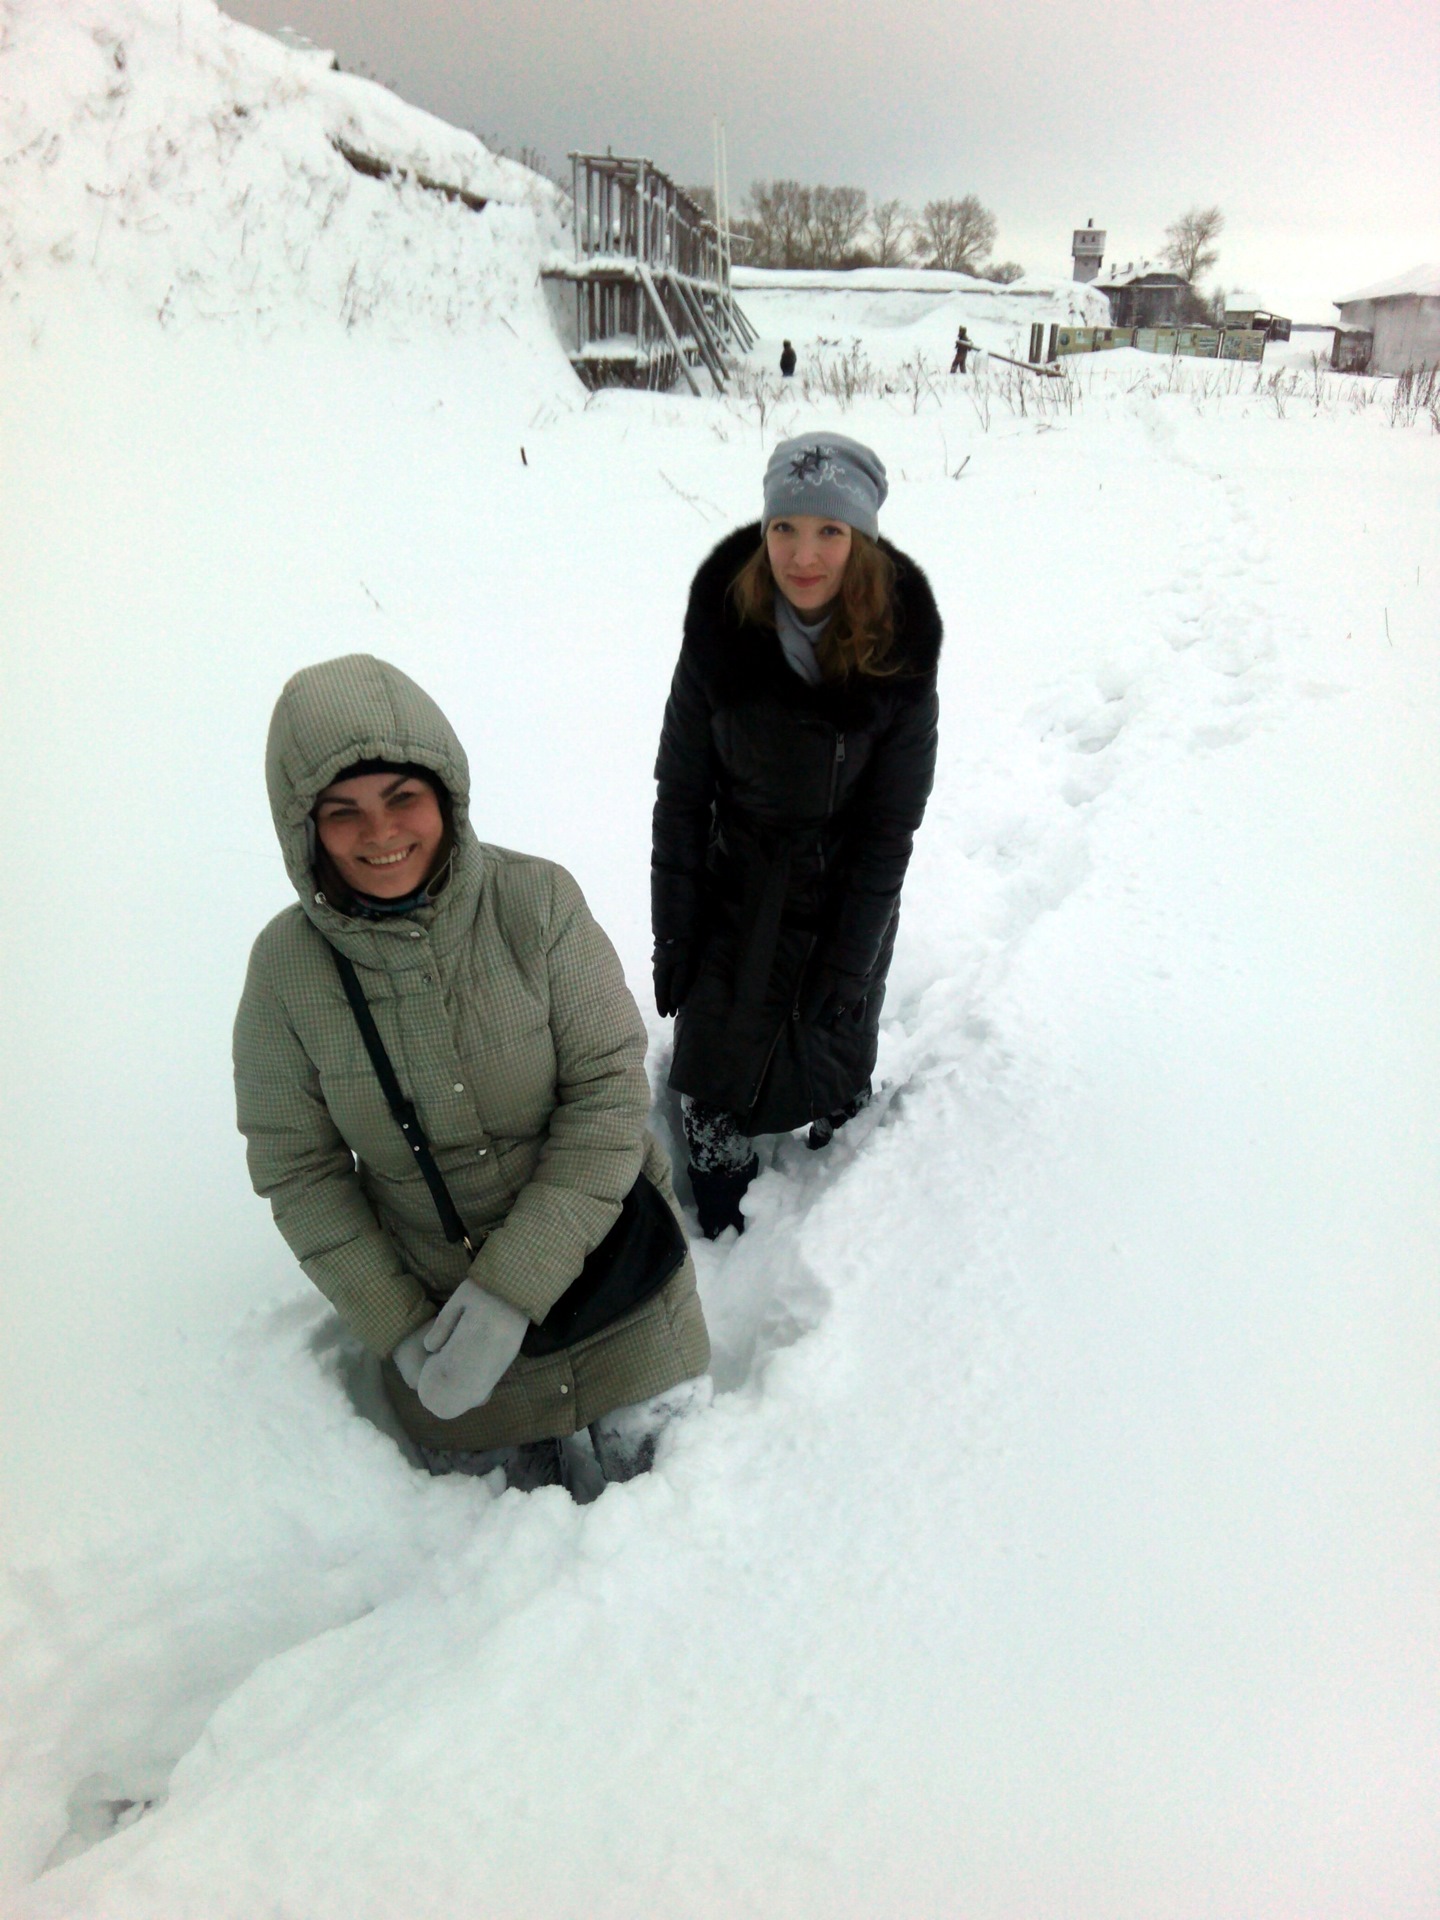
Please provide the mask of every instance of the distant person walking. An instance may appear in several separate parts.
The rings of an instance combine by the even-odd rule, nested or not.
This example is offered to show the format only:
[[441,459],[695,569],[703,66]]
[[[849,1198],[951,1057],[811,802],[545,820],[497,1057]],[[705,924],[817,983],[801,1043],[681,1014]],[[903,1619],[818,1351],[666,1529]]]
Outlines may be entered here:
[[759,1169],[752,1136],[809,1127],[808,1145],[820,1148],[867,1100],[903,882],[932,783],[937,745],[940,616],[922,569],[879,535],[878,513],[888,491],[884,466],[871,449],[839,434],[813,433],[778,445],[764,475],[762,518],[727,536],[702,563],[693,581],[658,753],[652,852],[652,910],[657,1011],[678,1016],[669,1085],[681,1095],[691,1184],[705,1236],[744,1226],[740,1200]]
[[966,328],[963,324],[958,327],[955,345],[954,356],[950,372],[964,374],[966,370],[968,356],[974,344],[969,338]]
[[780,370],[783,377],[787,379],[793,376],[797,362],[797,355],[790,340],[786,339],[783,343],[780,359]]

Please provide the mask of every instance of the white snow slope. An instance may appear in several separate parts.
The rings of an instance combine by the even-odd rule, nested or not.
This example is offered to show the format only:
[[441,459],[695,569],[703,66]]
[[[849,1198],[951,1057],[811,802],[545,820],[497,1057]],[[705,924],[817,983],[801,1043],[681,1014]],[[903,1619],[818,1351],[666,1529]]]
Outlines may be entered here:
[[[1434,1920],[1437,1898],[1437,1244],[1440,1240],[1440,766],[1440,435],[1391,416],[1387,387],[1098,356],[1060,390],[938,379],[816,407],[755,377],[744,398],[586,397],[515,305],[549,235],[517,226],[455,329],[442,316],[447,234],[412,193],[415,305],[403,290],[359,325],[282,264],[294,184],[267,209],[269,313],[162,327],[139,240],[134,277],[28,251],[64,207],[37,178],[12,222],[27,259],[0,323],[0,578],[4,578],[4,814],[13,878],[5,893],[3,1458],[7,1568],[0,1605],[0,1909],[8,1920],[357,1920],[932,1916],[937,1920]],[[360,647],[391,657],[436,692],[470,746],[482,830],[566,861],[611,932],[644,1005],[649,772],[689,574],[716,537],[755,511],[765,450],[789,428],[825,421],[874,443],[891,469],[886,531],[927,566],[947,621],[941,773],[908,883],[874,1106],[822,1156],[772,1141],[743,1239],[698,1250],[720,1393],[645,1479],[586,1504],[420,1473],[384,1428],[371,1370],[299,1273],[248,1186],[229,1104],[228,1030],[252,936],[287,897],[260,770],[269,705],[297,665]],[[204,195],[171,246],[233,268]],[[114,4],[123,38],[178,16]],[[12,48],[61,10],[8,12]]]
[[[559,197],[550,183],[365,79],[332,71],[328,54],[295,51],[220,14],[211,0],[8,0],[0,9],[0,297],[27,304],[69,297],[77,269],[169,328],[238,320],[262,336],[304,317],[339,319],[348,329],[378,322],[394,336],[412,322],[465,332],[504,316],[523,331],[541,304],[534,269],[535,237],[561,244]],[[395,170],[387,181],[358,174],[342,155],[341,145]],[[483,212],[418,183],[421,178],[486,200]]]

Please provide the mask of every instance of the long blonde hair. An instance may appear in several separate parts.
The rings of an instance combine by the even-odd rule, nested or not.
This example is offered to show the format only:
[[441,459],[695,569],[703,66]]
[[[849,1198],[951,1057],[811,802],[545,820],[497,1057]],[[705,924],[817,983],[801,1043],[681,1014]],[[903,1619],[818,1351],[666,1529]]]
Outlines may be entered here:
[[[888,554],[866,535],[852,528],[852,541],[835,607],[817,645],[817,659],[825,681],[842,682],[852,676],[881,678],[900,670],[891,657],[895,639],[893,605],[895,566]],[[774,598],[777,588],[763,535],[759,546],[736,575],[730,588],[742,620],[774,629]]]

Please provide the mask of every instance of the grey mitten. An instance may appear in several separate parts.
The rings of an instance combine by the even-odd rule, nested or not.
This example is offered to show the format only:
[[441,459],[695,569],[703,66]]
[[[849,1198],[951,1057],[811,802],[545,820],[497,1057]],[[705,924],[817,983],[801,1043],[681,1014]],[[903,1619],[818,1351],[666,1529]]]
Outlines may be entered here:
[[421,1370],[430,1356],[424,1340],[434,1323],[433,1318],[403,1337],[392,1352],[391,1359],[406,1386],[413,1390],[417,1387]]
[[439,1418],[452,1419],[487,1403],[496,1385],[517,1356],[530,1322],[525,1313],[467,1280],[461,1282],[426,1333],[424,1343],[430,1354],[420,1373],[417,1391],[423,1405]]

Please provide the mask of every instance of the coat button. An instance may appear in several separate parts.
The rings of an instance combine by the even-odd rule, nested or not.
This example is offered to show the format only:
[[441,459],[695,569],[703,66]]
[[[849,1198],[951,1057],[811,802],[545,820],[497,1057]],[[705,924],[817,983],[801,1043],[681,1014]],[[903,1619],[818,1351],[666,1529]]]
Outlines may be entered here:
[[422,936],[421,930],[417,929],[410,929],[410,937],[413,939],[420,939]]
[[482,1146],[482,1147],[477,1148],[477,1157],[485,1157],[487,1153],[487,1148]]
[[568,1383],[561,1382],[559,1386],[559,1391],[561,1395],[568,1395],[569,1389]]
[[464,1092],[464,1087],[463,1083],[454,1083],[452,1091],[453,1090],[456,1094]]

